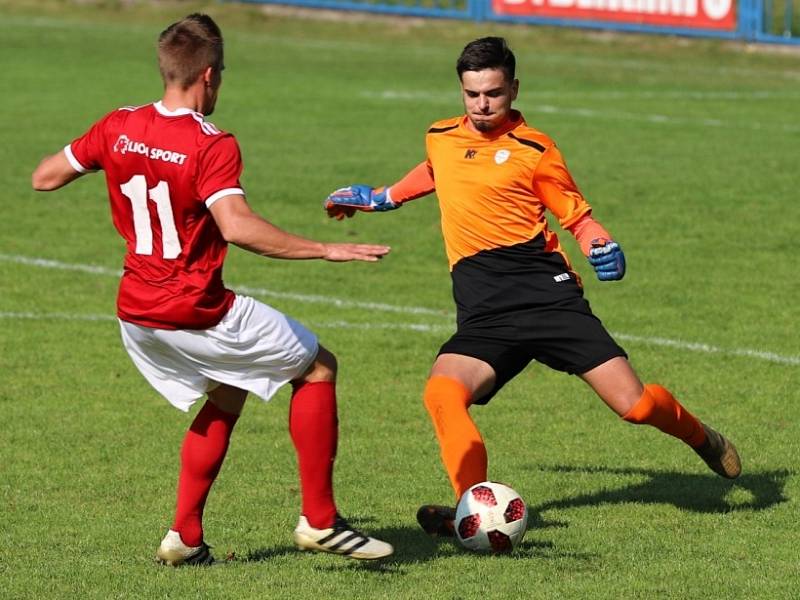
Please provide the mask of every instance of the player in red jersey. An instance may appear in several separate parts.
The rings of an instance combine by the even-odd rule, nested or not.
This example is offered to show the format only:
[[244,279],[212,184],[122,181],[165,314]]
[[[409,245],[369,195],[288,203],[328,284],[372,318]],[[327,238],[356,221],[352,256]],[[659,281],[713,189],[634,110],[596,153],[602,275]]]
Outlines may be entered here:
[[118,314],[123,342],[134,363],[149,382],[177,408],[186,411],[202,396],[209,397],[195,418],[183,442],[175,519],[156,552],[159,561],[173,566],[214,562],[203,536],[202,517],[208,493],[222,465],[234,426],[250,391],[267,401],[287,381],[293,386],[288,427],[297,452],[303,507],[293,538],[300,549],[330,552],[361,559],[378,559],[392,554],[392,546],[354,529],[338,513],[333,497],[332,476],[338,436],[335,388],[337,365],[335,357],[318,343],[316,336],[297,322],[260,302],[225,289],[221,271],[229,242],[261,255],[274,258],[377,261],[390,250],[387,246],[314,242],[286,232],[251,211],[239,180],[243,166],[236,139],[205,120],[216,104],[223,67],[223,39],[217,24],[207,15],[193,14],[169,26],[159,37],[158,58],[165,89],[161,101],[138,107],[125,107],[109,113],[59,153],[44,158],[31,177],[35,190],[55,190],[88,172],[104,170],[114,225],[128,246],[118,297]]
[[[521,114],[511,108],[519,90],[514,56],[503,38],[487,37],[467,44],[456,64],[466,115],[433,123],[426,135],[427,159],[392,186],[380,189],[358,184],[337,190],[325,200],[329,215],[340,219],[357,211],[386,211],[435,191],[439,199],[443,233],[457,306],[457,332],[440,348],[423,395],[439,442],[443,461],[457,499],[472,485],[487,480],[488,459],[483,440],[468,411],[473,404],[485,404],[532,360],[581,377],[613,411],[630,423],[651,425],[687,443],[719,476],[737,478],[742,468],[735,447],[726,438],[698,420],[661,385],[642,383],[619,347],[592,312],[577,277],[544,215],[548,211],[577,239],[601,281],[619,280],[625,273],[625,258],[619,245],[591,215],[591,208],[576,186],[553,140],[527,124]],[[430,534],[453,535],[454,508],[427,504],[416,515],[422,527]]]

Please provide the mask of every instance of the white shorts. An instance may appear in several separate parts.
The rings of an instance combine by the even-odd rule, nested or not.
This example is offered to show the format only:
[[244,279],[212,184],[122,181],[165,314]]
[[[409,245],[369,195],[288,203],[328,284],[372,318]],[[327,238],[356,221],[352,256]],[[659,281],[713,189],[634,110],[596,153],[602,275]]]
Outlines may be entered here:
[[207,330],[168,330],[151,328],[120,320],[122,341],[131,359],[148,382],[176,408],[186,411],[200,398],[220,384],[226,384],[254,393],[266,401],[270,399],[284,384],[300,376],[310,367],[318,352],[318,341],[315,335],[299,323],[276,310],[249,297],[237,295],[234,304],[219,324]]

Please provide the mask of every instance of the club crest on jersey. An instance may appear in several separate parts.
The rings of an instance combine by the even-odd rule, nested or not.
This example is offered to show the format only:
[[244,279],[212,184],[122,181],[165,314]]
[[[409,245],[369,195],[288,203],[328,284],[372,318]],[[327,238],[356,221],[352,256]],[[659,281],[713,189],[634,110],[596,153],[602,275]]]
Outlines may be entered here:
[[131,140],[126,134],[120,134],[113,146],[113,151],[125,155],[128,153],[139,154],[144,156],[152,160],[159,160],[180,165],[183,165],[188,155],[173,151],[156,148],[151,148],[142,142]]
[[502,149],[497,151],[494,157],[496,164],[500,165],[507,161],[510,156],[511,152],[506,149]]

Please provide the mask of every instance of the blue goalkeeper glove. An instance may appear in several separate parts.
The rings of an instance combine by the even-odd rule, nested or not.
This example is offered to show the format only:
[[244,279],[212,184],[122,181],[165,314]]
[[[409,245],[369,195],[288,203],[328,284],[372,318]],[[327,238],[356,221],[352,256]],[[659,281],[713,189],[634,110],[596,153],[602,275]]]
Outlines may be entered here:
[[376,211],[386,211],[395,209],[400,207],[400,203],[393,202],[388,187],[373,188],[367,185],[357,184],[338,189],[329,195],[324,202],[324,206],[329,216],[338,220],[348,217],[352,217],[356,210],[369,212]]
[[602,281],[620,280],[624,277],[626,268],[626,263],[624,254],[618,243],[604,238],[599,238],[591,241],[592,246],[588,259],[590,263],[595,269],[598,279]]

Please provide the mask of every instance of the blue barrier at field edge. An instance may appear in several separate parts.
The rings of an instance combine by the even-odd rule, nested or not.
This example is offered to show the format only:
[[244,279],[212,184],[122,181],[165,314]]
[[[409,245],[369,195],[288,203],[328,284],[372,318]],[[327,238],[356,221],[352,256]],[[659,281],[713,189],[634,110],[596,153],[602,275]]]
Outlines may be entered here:
[[[576,0],[561,0],[551,3],[555,6],[576,8],[579,13],[581,7],[599,7],[607,10],[609,6],[618,6],[621,19],[616,20],[604,15],[598,19],[591,16],[603,13],[598,10],[583,11],[582,18],[572,18],[567,11],[551,11],[565,16],[556,16],[531,10],[529,14],[508,14],[498,14],[492,5],[493,0],[238,0],[244,2],[270,4],[279,4],[312,8],[369,12],[409,16],[548,25],[715,38],[767,43],[800,44],[800,31],[794,21],[793,0],[733,0],[732,26],[725,28],[656,23],[638,22],[625,12],[632,6],[683,8],[686,13],[696,12],[699,4],[717,7],[726,0]],[[516,8],[525,4],[525,0],[506,0],[506,4]],[[531,6],[541,7],[546,4],[545,0],[527,0]]]

